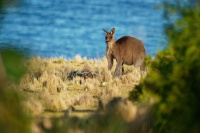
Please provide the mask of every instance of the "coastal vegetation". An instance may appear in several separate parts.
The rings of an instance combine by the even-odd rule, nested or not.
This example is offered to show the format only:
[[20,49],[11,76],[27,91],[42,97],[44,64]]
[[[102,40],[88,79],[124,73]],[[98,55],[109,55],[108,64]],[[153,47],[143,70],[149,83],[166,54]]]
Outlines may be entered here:
[[[113,77],[114,70],[108,71],[106,58],[90,60],[79,56],[74,57],[74,59],[68,60],[61,58],[46,58],[34,57],[26,60],[21,53],[11,50],[1,50],[0,55],[0,132],[61,132],[84,132],[91,133],[95,132],[104,133],[128,132],[145,133],[159,132],[196,133],[200,131],[200,119],[199,115],[200,107],[199,102],[200,92],[199,88],[200,74],[200,49],[199,47],[200,39],[199,35],[200,11],[199,1],[185,1],[184,5],[182,1],[177,0],[177,2],[169,1],[164,4],[167,24],[166,27],[166,33],[168,44],[167,48],[159,52],[155,58],[147,57],[146,60],[147,73],[141,76],[141,71],[131,66],[124,66],[124,74],[120,77]],[[85,73],[90,75],[83,76]],[[74,71],[77,74],[73,75]]]
[[[0,68],[6,67],[2,73],[7,74],[7,67],[8,69],[8,75],[2,79],[8,80],[6,85],[13,88],[15,93],[18,92],[23,97],[20,102],[20,108],[23,108],[22,112],[30,115],[33,120],[30,126],[33,132],[40,132],[48,130],[55,130],[52,128],[58,128],[53,123],[57,121],[61,121],[64,119],[71,121],[77,118],[77,122],[86,121],[81,124],[91,126],[95,123],[88,123],[90,120],[93,121],[99,122],[101,116],[109,120],[115,120],[115,118],[110,119],[105,117],[110,114],[112,118],[112,113],[117,113],[120,117],[120,119],[124,120],[124,124],[136,118],[137,107],[141,104],[133,103],[128,99],[129,93],[140,81],[143,77],[141,76],[140,71],[132,66],[125,66],[125,73],[120,77],[112,77],[113,69],[111,72],[107,70],[107,59],[105,58],[97,60],[88,60],[77,55],[74,59],[68,60],[61,58],[56,58],[42,59],[39,57],[35,57],[31,59],[23,59],[23,58],[16,60],[15,56],[15,52],[8,51],[6,52],[2,52],[2,61],[4,65]],[[69,79],[70,73],[75,71],[84,72],[90,72],[95,74],[95,76],[86,78],[76,75],[72,78]],[[80,127],[75,128],[71,126],[64,131],[85,130]],[[23,63],[20,66],[16,66],[10,63],[15,61]],[[96,125],[100,127],[94,130],[100,131],[101,125]],[[20,67],[24,67],[18,71],[20,73],[15,73]],[[86,130],[92,130],[89,132],[93,132],[92,128]],[[18,76],[22,71],[23,75]],[[26,68],[26,73],[24,73],[24,68]],[[14,74],[10,79],[9,76],[13,74]],[[8,64],[6,58],[9,58]],[[13,111],[12,108],[7,110]],[[15,80],[11,84],[10,81]],[[68,125],[63,125],[63,128]],[[40,127],[42,123],[42,128]],[[118,124],[119,120],[116,124]]]

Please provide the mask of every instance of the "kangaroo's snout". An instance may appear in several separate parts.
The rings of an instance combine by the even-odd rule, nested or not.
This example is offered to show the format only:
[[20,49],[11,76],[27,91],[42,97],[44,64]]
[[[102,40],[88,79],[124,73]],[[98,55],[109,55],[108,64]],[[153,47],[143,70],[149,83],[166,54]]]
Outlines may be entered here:
[[106,35],[105,40],[107,44],[109,41],[109,39]]

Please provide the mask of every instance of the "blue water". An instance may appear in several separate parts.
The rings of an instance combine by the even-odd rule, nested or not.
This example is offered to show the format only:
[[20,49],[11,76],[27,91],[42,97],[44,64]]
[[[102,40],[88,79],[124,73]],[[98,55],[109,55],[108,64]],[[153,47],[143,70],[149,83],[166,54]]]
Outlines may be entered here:
[[26,0],[22,0],[17,6],[5,10],[4,17],[1,22],[0,33],[0,48],[5,48],[9,46],[13,46],[21,51],[28,50],[30,56],[55,57],[73,58],[76,54],[89,58],[100,58],[104,56],[106,47],[105,40],[105,35],[102,29],[109,30],[114,27],[116,28],[115,36],[116,40],[125,35],[133,36],[143,41],[147,52],[147,54],[154,56],[158,50],[162,50],[165,46],[165,38],[163,30],[163,26],[165,22],[162,16],[162,10],[156,10],[154,6],[161,4],[161,0],[95,0]]

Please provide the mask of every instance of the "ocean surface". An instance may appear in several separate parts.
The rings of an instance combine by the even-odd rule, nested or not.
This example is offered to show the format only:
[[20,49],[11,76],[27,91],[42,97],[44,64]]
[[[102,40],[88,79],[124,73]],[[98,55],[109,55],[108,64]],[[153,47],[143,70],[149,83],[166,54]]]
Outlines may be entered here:
[[116,28],[115,37],[116,40],[125,35],[133,36],[143,41],[148,55],[155,56],[157,51],[161,50],[166,47],[166,41],[164,33],[164,21],[161,9],[155,9],[155,6],[161,4],[162,0],[21,0],[20,3],[13,7],[8,8],[1,13],[0,30],[0,50],[8,47],[12,47],[21,51],[28,51],[27,53],[28,57],[39,56],[43,58],[56,57],[63,57],[68,59],[72,58],[76,55],[78,55],[92,59],[104,57],[106,48],[105,39],[105,35],[102,29],[110,31],[112,27]]

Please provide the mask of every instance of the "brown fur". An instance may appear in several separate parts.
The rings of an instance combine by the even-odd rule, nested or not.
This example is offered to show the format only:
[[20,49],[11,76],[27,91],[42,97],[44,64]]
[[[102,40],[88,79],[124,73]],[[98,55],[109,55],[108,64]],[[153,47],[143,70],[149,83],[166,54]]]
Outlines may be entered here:
[[128,36],[124,36],[119,39],[115,42],[114,34],[115,32],[115,28],[112,28],[110,32],[107,31],[103,29],[106,34],[106,38],[105,36],[107,46],[106,51],[106,55],[108,62],[108,69],[111,70],[113,65],[113,59],[116,59],[117,63],[117,64],[114,75],[116,76],[120,76],[122,74],[123,68],[123,64],[132,65],[133,65],[136,67],[140,67],[140,69],[144,71],[145,67],[144,66],[144,58],[146,54],[146,52],[143,44],[142,41],[139,40],[133,37]]

